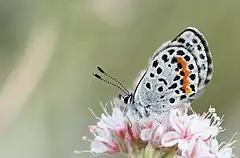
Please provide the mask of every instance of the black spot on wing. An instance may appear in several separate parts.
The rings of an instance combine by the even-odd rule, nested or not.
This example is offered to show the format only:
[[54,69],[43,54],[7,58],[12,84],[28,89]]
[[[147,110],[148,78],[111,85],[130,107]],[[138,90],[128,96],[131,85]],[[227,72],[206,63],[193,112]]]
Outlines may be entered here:
[[193,37],[192,42],[196,44],[197,42],[198,41],[194,38]]
[[168,51],[171,56],[175,51],[174,49],[171,49],[169,50]]
[[179,37],[178,42],[184,44],[185,43],[185,39],[181,38],[180,39]]
[[153,78],[156,76],[152,73],[150,73],[150,77]]
[[169,101],[170,103],[174,103],[175,101],[175,99],[174,98],[170,98]]
[[210,81],[209,79],[206,79],[204,83],[207,85]]
[[155,69],[157,67],[159,63],[158,60],[155,60],[152,65]]
[[186,43],[187,48],[188,47],[189,47],[193,46],[189,43]]
[[202,64],[201,67],[202,70],[206,70],[206,68],[205,64]]
[[182,100],[186,98],[186,95],[181,95],[180,98],[180,100]]
[[179,90],[175,90],[176,95],[177,94],[180,94]]
[[180,75],[183,76],[185,76],[185,73],[182,71],[180,71]]
[[178,69],[182,69],[182,64],[180,63],[178,63],[177,66]]
[[178,50],[177,53],[177,55],[183,56],[185,54],[182,50]]
[[180,79],[180,76],[178,75],[176,75],[173,80],[174,81],[176,81]]
[[161,85],[158,89],[159,92],[162,92],[163,91],[163,87]]
[[166,62],[169,60],[167,55],[165,53],[162,57],[162,59],[165,63]]
[[171,61],[172,65],[173,64],[177,63],[177,58],[175,57],[173,57]]
[[159,66],[157,69],[157,74],[161,74],[162,72],[162,70]]
[[170,90],[171,89],[175,89],[177,87],[177,83],[173,83],[168,89]]
[[188,77],[192,80],[195,80],[196,76],[195,74],[192,74]]
[[161,82],[162,82],[166,85],[167,85],[167,81],[163,78],[159,78],[158,81]]
[[189,64],[191,65],[188,65],[189,70],[193,70],[194,68],[193,64]]
[[190,88],[193,89],[191,90],[195,92],[196,90],[195,91],[195,86],[194,85],[190,85]]
[[150,83],[146,83],[146,87],[149,89],[151,89],[151,84]]
[[184,93],[186,93],[185,88],[184,90],[181,86],[180,90]]
[[198,52],[199,51],[203,50],[201,49],[203,48],[199,45],[197,45]]
[[187,62],[188,61],[190,60],[190,57],[187,55],[185,55],[184,58]]
[[205,59],[205,56],[202,54],[200,54],[200,58],[203,59]]
[[182,78],[180,81],[181,86],[182,85],[184,84],[184,80]]

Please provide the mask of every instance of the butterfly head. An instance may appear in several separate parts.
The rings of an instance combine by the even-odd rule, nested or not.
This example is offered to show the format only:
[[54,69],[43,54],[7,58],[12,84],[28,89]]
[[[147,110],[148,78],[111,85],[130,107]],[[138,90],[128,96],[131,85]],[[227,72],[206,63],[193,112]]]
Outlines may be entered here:
[[133,93],[126,89],[124,85],[118,80],[115,78],[111,76],[107,73],[100,67],[97,67],[98,71],[106,77],[108,78],[106,79],[105,79],[98,74],[96,73],[93,74],[96,78],[102,80],[100,81],[104,81],[104,82],[109,84],[119,89],[120,91],[118,96],[120,100],[124,102],[126,105],[129,104],[133,104],[134,100],[134,96]]
[[126,104],[133,104],[134,100],[133,93],[130,92],[130,93],[126,95],[122,95],[122,93],[119,93],[119,99],[121,100]]

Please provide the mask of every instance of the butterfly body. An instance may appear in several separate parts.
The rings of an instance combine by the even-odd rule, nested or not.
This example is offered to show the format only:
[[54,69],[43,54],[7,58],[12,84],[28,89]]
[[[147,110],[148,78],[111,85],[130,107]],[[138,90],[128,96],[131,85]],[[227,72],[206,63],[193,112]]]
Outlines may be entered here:
[[151,112],[160,113],[164,111],[169,111],[170,109],[184,105],[190,104],[209,82],[212,76],[212,59],[210,51],[207,42],[204,37],[197,29],[192,27],[188,27],[172,40],[165,43],[157,49],[150,61],[148,66],[145,72],[139,81],[134,91],[129,100],[131,105],[136,111],[142,115],[148,116]]

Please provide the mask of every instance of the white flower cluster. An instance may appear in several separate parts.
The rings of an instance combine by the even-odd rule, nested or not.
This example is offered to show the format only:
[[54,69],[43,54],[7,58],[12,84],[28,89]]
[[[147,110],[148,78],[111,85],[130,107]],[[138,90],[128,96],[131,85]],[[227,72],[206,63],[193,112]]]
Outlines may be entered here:
[[89,130],[93,134],[94,138],[91,142],[91,152],[97,154],[105,154],[124,153],[129,157],[133,157],[143,150],[146,150],[147,147],[151,146],[154,151],[159,154],[157,157],[165,157],[170,154],[177,158],[230,158],[234,156],[232,152],[232,145],[236,140],[231,139],[228,143],[219,143],[216,137],[221,132],[225,130],[220,126],[223,120],[223,119],[216,115],[215,109],[210,107],[207,113],[199,114],[195,113],[193,110],[188,108],[184,109],[173,109],[164,116],[166,117],[161,117],[161,120],[154,116],[138,119],[133,115],[124,115],[121,109],[118,105],[112,104],[112,114],[109,114],[105,108],[103,108],[104,112],[99,118],[95,116],[98,120],[97,124],[89,126]]

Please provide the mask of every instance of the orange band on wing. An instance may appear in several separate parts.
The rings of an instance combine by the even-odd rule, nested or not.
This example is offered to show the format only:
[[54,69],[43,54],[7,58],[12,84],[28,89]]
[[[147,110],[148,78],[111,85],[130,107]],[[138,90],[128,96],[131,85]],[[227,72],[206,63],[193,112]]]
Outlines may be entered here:
[[181,57],[177,57],[177,62],[181,64],[182,66],[182,71],[184,72],[183,79],[183,83],[182,87],[185,91],[187,94],[191,93],[191,91],[187,86],[191,83],[188,81],[188,77],[190,74],[192,72],[187,69],[187,62]]

